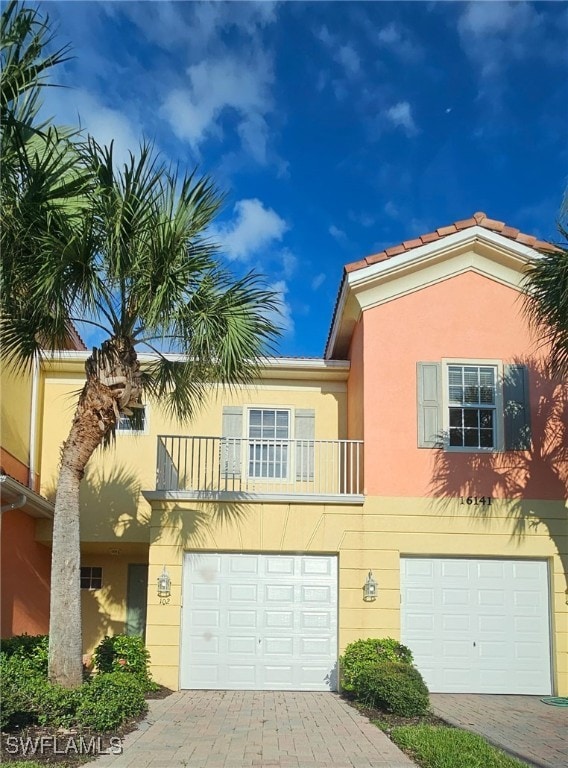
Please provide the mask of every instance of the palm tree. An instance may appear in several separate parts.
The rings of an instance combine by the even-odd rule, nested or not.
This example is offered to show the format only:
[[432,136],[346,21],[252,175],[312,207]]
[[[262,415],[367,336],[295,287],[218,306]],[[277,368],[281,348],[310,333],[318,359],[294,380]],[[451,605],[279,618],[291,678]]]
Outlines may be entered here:
[[542,340],[550,346],[549,361],[551,372],[568,381],[568,190],[562,204],[558,225],[559,231],[565,242],[543,252],[528,274],[525,298],[525,308],[532,324],[537,329]]
[[[25,235],[25,246],[3,254],[1,346],[4,357],[22,364],[47,350],[59,347],[72,322],[84,322],[97,329],[102,340],[85,363],[86,382],[80,395],[69,435],[63,446],[55,503],[52,554],[49,669],[50,679],[70,688],[80,684],[82,671],[80,592],[79,486],[87,464],[96,448],[111,442],[120,415],[135,419],[146,397],[154,398],[179,421],[189,421],[211,384],[230,385],[253,380],[261,357],[279,333],[272,317],[278,310],[276,298],[253,273],[237,281],[219,264],[216,247],[205,235],[223,200],[209,178],[180,174],[163,164],[147,144],[117,171],[112,147],[101,147],[91,138],[84,145],[68,148],[75,161],[68,166],[69,194],[65,205],[59,196],[54,205],[49,193],[60,180],[46,177],[35,209],[39,226],[29,227],[31,219],[18,220],[19,204],[29,191],[27,182],[28,162],[36,170],[42,155],[19,154],[24,170],[13,187],[6,190],[6,206],[13,205],[15,223]],[[154,361],[141,369],[136,355],[140,346],[154,352]]]

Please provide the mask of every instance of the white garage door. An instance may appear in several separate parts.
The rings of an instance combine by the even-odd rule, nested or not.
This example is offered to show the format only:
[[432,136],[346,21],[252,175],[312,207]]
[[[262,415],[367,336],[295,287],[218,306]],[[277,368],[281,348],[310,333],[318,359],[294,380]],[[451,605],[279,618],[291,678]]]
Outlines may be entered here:
[[184,562],[181,665],[181,687],[198,689],[305,690],[332,690],[336,688],[337,638],[337,558],[332,556],[263,555],[258,554],[188,553]]
[[401,632],[402,642],[410,647],[414,654],[416,664],[432,692],[452,692],[526,694],[551,694],[548,579],[547,564],[542,561],[422,558],[402,558],[401,563],[401,589],[402,597]]

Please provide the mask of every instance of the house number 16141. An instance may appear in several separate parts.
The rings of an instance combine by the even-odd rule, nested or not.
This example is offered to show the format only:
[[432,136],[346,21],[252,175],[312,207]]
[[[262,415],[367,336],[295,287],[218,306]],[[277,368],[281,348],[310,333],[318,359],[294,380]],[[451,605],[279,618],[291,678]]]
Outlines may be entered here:
[[467,497],[460,497],[460,503],[462,504],[478,506],[490,506],[492,502],[492,496],[483,496],[479,497],[475,496],[469,496]]

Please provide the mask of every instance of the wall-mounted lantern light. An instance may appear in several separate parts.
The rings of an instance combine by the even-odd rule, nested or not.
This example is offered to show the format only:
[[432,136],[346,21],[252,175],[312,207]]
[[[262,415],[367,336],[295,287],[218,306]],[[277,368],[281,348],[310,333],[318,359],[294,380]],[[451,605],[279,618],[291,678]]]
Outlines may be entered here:
[[363,599],[368,602],[376,600],[378,588],[377,582],[374,578],[371,570],[370,570],[363,588]]
[[171,593],[171,579],[164,565],[162,572],[157,581],[158,585],[157,591],[158,597],[163,598],[169,597]]

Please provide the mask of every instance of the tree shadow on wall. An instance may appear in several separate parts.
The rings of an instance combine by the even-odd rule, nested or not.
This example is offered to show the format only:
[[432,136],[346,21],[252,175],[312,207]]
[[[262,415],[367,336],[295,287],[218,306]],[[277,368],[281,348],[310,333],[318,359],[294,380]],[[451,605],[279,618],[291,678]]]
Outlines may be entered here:
[[153,527],[152,544],[158,543],[167,528],[173,531],[174,544],[179,550],[194,549],[209,547],[217,548],[215,542],[215,533],[227,530],[232,531],[232,549],[238,550],[243,548],[243,543],[240,525],[248,516],[251,510],[250,505],[241,499],[233,501],[223,501],[219,500],[204,502],[203,507],[172,505],[165,510],[160,512],[161,518],[161,525]]
[[[430,485],[431,495],[435,497],[434,505],[443,513],[455,508],[456,497],[490,497],[507,500],[507,504],[473,505],[466,507],[469,513],[487,521],[504,509],[515,522],[511,538],[519,540],[530,530],[545,529],[557,548],[563,566],[564,574],[568,573],[568,552],[566,548],[568,481],[568,387],[551,378],[543,364],[533,359],[514,361],[527,366],[531,391],[531,450],[487,454],[479,453],[462,453],[440,450],[435,453],[433,473]],[[542,503],[543,498],[551,501]]]

